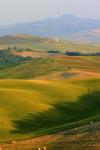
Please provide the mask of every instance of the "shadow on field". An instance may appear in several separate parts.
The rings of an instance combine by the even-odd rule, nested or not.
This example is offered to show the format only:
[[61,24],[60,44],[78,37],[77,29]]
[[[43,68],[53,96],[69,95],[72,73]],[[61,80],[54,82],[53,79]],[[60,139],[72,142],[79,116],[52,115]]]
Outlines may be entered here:
[[25,118],[20,119],[22,120],[17,120],[13,121],[14,127],[15,129],[10,133],[17,134],[30,134],[38,131],[40,130],[44,131],[42,130],[48,129],[54,127],[58,125],[63,125],[61,124],[69,123],[83,119],[91,116],[100,114],[100,91],[96,91],[89,94],[89,92],[87,95],[83,95],[80,97],[79,98],[77,102],[59,102],[52,105],[52,108],[47,111],[42,112],[35,114],[27,114],[29,115]]

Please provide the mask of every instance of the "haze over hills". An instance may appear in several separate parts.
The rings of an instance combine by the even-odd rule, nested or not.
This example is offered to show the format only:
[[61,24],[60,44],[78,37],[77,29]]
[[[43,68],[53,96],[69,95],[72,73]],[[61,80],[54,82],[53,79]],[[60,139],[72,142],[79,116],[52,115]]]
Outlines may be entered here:
[[[98,128],[100,124],[100,52],[100,20],[88,19],[82,19],[69,14],[68,15],[64,15],[58,18],[52,18],[35,22],[18,24],[0,27],[0,103],[0,149],[7,150],[14,150],[37,149],[37,145],[41,147],[46,146],[48,150],[58,150],[60,149],[65,150],[67,145],[69,150],[80,148],[80,150],[84,149],[83,143],[87,149],[88,144],[95,144],[95,150],[100,146],[100,128]],[[98,43],[84,43],[85,41],[96,42]],[[74,42],[74,40],[79,41],[84,41],[84,42]],[[49,143],[45,143],[45,138]],[[94,150],[94,146],[90,145],[93,149]],[[40,140],[37,140],[37,135]],[[31,142],[35,140],[35,143]],[[23,145],[20,145],[22,141]]]
[[98,0],[91,1],[91,0],[45,0],[39,1],[41,0],[0,0],[0,150],[76,150],[100,150],[100,1]]
[[60,17],[56,18],[49,18],[47,19],[34,22],[27,23],[23,23],[12,25],[4,26],[0,26],[0,36],[8,35],[13,34],[29,34],[38,36],[49,37],[65,38],[69,40],[84,41],[95,42],[99,42],[100,40],[100,20],[94,19],[90,19],[80,18],[75,16],[71,14],[65,14]]

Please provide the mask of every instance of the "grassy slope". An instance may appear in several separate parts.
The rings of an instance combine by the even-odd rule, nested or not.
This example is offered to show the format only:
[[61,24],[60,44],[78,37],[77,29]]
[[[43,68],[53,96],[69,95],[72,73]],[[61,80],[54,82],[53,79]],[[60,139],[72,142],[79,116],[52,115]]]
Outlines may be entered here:
[[[28,137],[42,133],[52,133],[52,132],[64,130],[71,127],[78,126],[91,121],[92,119],[96,120],[100,119],[98,114],[100,114],[99,104],[98,100],[100,99],[100,93],[96,93],[93,91],[99,91],[100,87],[100,79],[92,79],[86,78],[74,79],[70,79],[59,81],[40,81],[22,80],[25,79],[31,79],[38,76],[46,75],[55,71],[65,71],[69,67],[76,69],[86,70],[89,71],[100,72],[99,68],[100,66],[100,62],[99,57],[69,57],[59,56],[61,57],[45,58],[38,58],[26,63],[5,68],[0,68],[0,78],[4,80],[0,80],[0,142],[9,140],[14,138],[16,139]],[[52,49],[62,51],[70,50],[73,51],[94,52],[100,51],[100,45],[95,46],[90,44],[76,44],[71,42],[67,42],[63,43],[52,42],[48,40],[43,40],[36,38],[35,40],[31,37],[26,37],[21,36],[20,39],[18,35],[18,40],[15,36],[15,41],[12,42],[13,38],[9,43],[9,38],[3,41],[5,42],[0,44],[0,48],[11,46],[16,46],[22,48],[30,48],[38,50],[44,50],[46,51]],[[21,80],[13,80],[15,79],[23,79]],[[6,79],[14,79],[12,80],[5,80]],[[67,103],[61,103],[65,101]],[[89,86],[90,90],[88,91]],[[88,96],[91,94],[91,97]],[[25,40],[22,39],[25,38]]]
[[12,45],[12,47],[15,43],[15,45],[26,44],[24,45],[29,44],[31,45],[33,42],[34,44],[44,42],[42,41],[47,40],[39,37],[35,37],[30,35],[12,35],[14,36],[7,35],[9,36],[0,37],[0,45],[4,46],[4,47]]
[[32,46],[34,49],[44,50],[48,51],[46,50],[57,50],[61,52],[70,51],[74,51],[85,52],[83,53],[87,52],[85,53],[89,52],[93,52],[100,51],[100,47],[95,45],[89,44],[83,44],[85,43],[82,44],[70,42],[57,42],[59,43],[55,42],[51,42],[47,41],[46,42],[35,44]]
[[0,40],[0,48],[4,48],[11,47],[15,46],[21,48],[28,48],[36,50],[44,51],[45,49],[45,51],[52,50],[57,50],[61,52],[69,51],[73,51],[86,52],[86,53],[89,52],[100,52],[100,45],[90,44],[80,43],[82,44],[78,43],[63,41],[63,42],[61,41],[57,42],[51,39],[46,38],[34,37],[26,35],[17,35],[15,36],[9,36],[1,37]]
[[[38,81],[32,80],[34,81],[28,80],[0,80],[0,142],[5,141],[12,138],[22,138],[31,136],[38,133],[40,128],[43,134],[44,133],[48,131],[44,130],[50,128],[57,126],[59,127],[55,128],[53,132],[56,130],[58,131],[64,128],[64,129],[68,127],[68,129],[69,125],[64,126],[60,126],[62,125],[69,122],[73,122],[70,126],[70,127],[74,125],[74,121],[80,120],[88,117],[97,115],[100,113],[97,105],[94,104],[96,103],[89,100],[89,99],[85,97],[86,101],[85,100],[85,104],[79,97],[88,93],[88,86],[92,85],[91,86],[91,93],[94,91],[98,91],[100,87],[99,81],[100,81],[99,79],[79,79],[77,80],[71,79],[67,80],[59,81]],[[35,116],[29,114],[33,114],[36,113],[38,114]],[[15,131],[12,133],[9,132],[14,129]],[[64,106],[62,102],[67,102]],[[97,95],[99,99],[100,95]],[[52,130],[50,129],[50,133]],[[80,102],[77,101],[79,100]],[[26,119],[21,119],[24,118]],[[15,121],[18,120],[20,121]]]
[[47,58],[43,58],[33,59],[32,61],[22,64],[10,67],[5,68],[0,70],[0,77],[1,79],[5,78],[16,79],[28,79],[43,75],[45,75],[51,73],[55,71],[67,71],[67,68],[70,67],[73,69],[80,69],[90,71],[98,72],[100,71],[99,68],[100,66],[99,57],[68,57],[63,56],[59,57]]

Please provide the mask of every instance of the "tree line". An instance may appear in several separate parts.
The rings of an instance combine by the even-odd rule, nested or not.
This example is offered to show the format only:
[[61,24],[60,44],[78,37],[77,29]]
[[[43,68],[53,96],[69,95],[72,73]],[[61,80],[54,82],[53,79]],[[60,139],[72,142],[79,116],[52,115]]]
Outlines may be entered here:
[[87,53],[75,52],[66,51],[65,54],[65,55],[72,56],[100,56],[100,52],[92,53]]

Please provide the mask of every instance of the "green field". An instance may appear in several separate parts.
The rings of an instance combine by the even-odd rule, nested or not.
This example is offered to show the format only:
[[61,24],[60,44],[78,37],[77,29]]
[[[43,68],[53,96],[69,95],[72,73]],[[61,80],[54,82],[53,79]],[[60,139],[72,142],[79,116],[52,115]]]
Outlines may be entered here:
[[[64,56],[65,51],[72,51],[84,53],[100,52],[100,45],[89,44],[79,43],[75,43],[67,41],[61,41],[57,42],[53,39],[28,36],[24,35],[17,35],[15,36],[8,36],[0,38],[0,49],[5,48],[5,53],[0,53],[0,117],[0,143],[27,138],[53,133],[63,131],[86,124],[90,123],[92,121],[100,121],[100,56]],[[49,54],[44,57],[41,55],[37,58],[33,57],[29,59],[28,58],[23,61],[24,57],[19,58],[19,56],[15,56],[15,53],[25,52],[27,57],[28,52],[33,52],[46,53],[50,50],[56,50],[62,53],[53,54]]]
[[0,78],[3,79],[32,79],[38,76],[46,75],[51,73],[54,72],[62,72],[66,71],[66,75],[68,71],[68,67],[70,67],[71,70],[75,69],[87,71],[98,72],[99,74],[100,70],[100,64],[99,57],[67,57],[63,56],[65,57],[60,56],[62,57],[45,58],[40,58],[34,59],[28,62],[22,64],[14,65],[9,67],[5,67],[0,69]]
[[[0,80],[0,142],[9,141],[7,140],[25,138],[37,135],[42,132],[42,134],[44,134],[50,130],[50,132],[54,132],[52,128],[57,127],[56,131],[57,130],[60,131],[64,128],[70,128],[74,125],[74,121],[77,126],[76,121],[81,121],[81,124],[85,124],[86,120],[82,120],[90,117],[95,117],[93,118],[100,119],[96,116],[100,114],[100,108],[99,110],[100,103],[99,98],[100,100],[100,94],[99,90],[100,86],[100,79],[93,79],[91,78],[83,79],[79,78],[81,79],[68,79],[61,81],[53,81],[31,80]],[[88,87],[91,87],[89,93],[88,92]],[[62,125],[66,124],[66,127]],[[93,119],[91,118],[91,119],[89,121]]]
[[0,48],[6,48],[11,47],[11,48],[15,47],[23,49],[27,49],[27,48],[29,49],[42,51],[55,50],[62,52],[62,53],[66,51],[76,51],[86,53],[96,52],[100,52],[100,44],[86,43],[77,43],[70,41],[63,40],[58,42],[51,38],[46,38],[36,37],[28,35],[17,35],[13,36],[9,36],[1,37],[0,40]]

